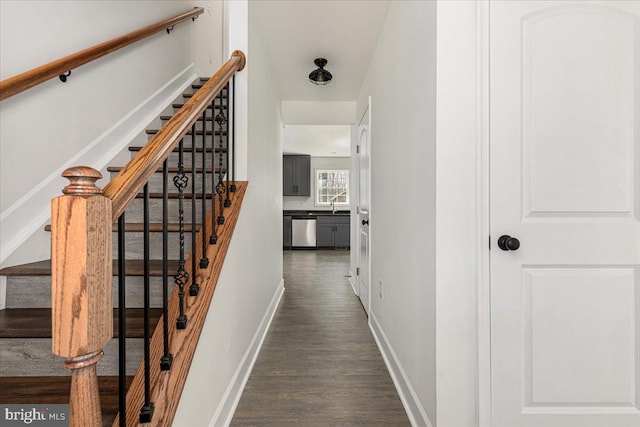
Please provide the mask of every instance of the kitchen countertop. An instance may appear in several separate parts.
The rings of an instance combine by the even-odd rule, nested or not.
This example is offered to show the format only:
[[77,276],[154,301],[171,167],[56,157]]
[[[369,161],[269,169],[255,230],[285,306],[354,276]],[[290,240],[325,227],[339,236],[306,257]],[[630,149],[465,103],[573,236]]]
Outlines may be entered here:
[[303,217],[313,218],[319,216],[325,215],[334,216],[350,216],[350,211],[346,210],[337,210],[334,215],[331,210],[324,211],[326,210],[286,210],[282,212],[284,216]]

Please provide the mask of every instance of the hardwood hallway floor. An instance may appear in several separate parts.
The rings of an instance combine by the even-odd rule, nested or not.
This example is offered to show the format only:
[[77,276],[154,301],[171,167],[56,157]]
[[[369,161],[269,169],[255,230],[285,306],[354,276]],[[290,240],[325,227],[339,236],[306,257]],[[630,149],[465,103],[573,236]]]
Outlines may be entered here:
[[284,251],[284,276],[286,289],[232,421],[231,426],[340,426],[353,425],[376,426],[407,426],[409,422],[388,372],[369,329],[366,316],[346,277],[349,269],[349,253],[345,251]]

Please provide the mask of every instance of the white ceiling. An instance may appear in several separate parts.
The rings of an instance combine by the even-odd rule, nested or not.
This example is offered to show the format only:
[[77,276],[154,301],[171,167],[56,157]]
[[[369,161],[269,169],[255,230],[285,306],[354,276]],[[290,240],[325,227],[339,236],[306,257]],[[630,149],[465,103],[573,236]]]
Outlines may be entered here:
[[350,153],[351,127],[346,125],[290,125],[284,127],[283,138],[283,152],[287,154],[308,154],[314,157],[349,157]]
[[[264,0],[251,2],[251,13],[257,14],[263,41],[270,57],[278,82],[283,101],[355,101],[369,63],[389,6],[389,0]],[[324,57],[329,61],[325,68],[333,74],[333,81],[325,86],[317,86],[309,82],[308,74],[316,68],[312,61],[318,57]]]

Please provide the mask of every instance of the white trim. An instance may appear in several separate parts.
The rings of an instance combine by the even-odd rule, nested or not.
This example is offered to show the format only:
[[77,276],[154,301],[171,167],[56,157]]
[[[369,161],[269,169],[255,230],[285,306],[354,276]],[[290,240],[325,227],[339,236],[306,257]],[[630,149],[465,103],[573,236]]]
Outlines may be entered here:
[[6,305],[6,291],[7,277],[5,276],[0,276],[0,310],[1,310],[5,309]]
[[191,64],[94,140],[68,161],[0,214],[0,264],[4,261],[31,236],[42,228],[50,217],[49,203],[52,198],[58,196],[66,183],[61,175],[64,170],[74,165],[85,165],[101,170],[156,118],[162,113],[164,109],[190,85],[198,76],[195,69],[195,65]]
[[396,389],[412,426],[421,426],[432,427],[432,424],[427,415],[411,383],[378,321],[373,312],[369,314],[369,325],[375,340],[381,353]]
[[[368,211],[368,251],[367,256],[368,282],[368,305],[367,314],[372,313],[372,261],[371,263],[372,256],[373,240],[372,238],[375,227],[375,221],[373,220],[372,207],[372,155],[373,151],[372,136],[373,125],[372,120],[372,97],[368,96],[368,103],[367,111],[368,117],[368,129],[367,134],[368,150],[368,162],[367,179],[368,189],[367,197]],[[371,225],[372,221],[374,225]]]
[[490,190],[489,150],[490,130],[490,109],[489,98],[490,94],[489,41],[490,17],[489,13],[490,3],[486,1],[478,1],[476,5],[476,95],[477,99],[476,117],[477,123],[476,136],[477,182],[476,195],[477,217],[477,305],[477,372],[476,376],[477,396],[477,414],[479,427],[491,427],[491,320],[490,275],[490,206],[489,202]]
[[231,422],[234,414],[243,392],[272,321],[284,291],[284,279],[282,279],[279,284],[273,297],[255,333],[253,338],[241,360],[230,382],[227,387],[210,423],[208,427],[228,426]]
[[353,278],[356,277],[354,273],[351,271],[349,271],[349,275],[348,279],[353,291],[356,296],[358,296],[357,288],[356,287],[357,283],[355,282],[354,282]]

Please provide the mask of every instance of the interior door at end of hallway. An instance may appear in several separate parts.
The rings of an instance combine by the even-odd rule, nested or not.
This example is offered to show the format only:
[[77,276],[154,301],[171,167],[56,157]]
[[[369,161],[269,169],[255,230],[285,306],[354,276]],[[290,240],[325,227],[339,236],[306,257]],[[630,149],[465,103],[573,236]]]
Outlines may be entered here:
[[358,264],[359,268],[358,283],[358,295],[365,310],[368,314],[370,310],[370,280],[369,276],[370,260],[370,229],[369,225],[370,211],[370,99],[369,105],[357,127],[358,139],[358,200],[359,211],[358,218]]

